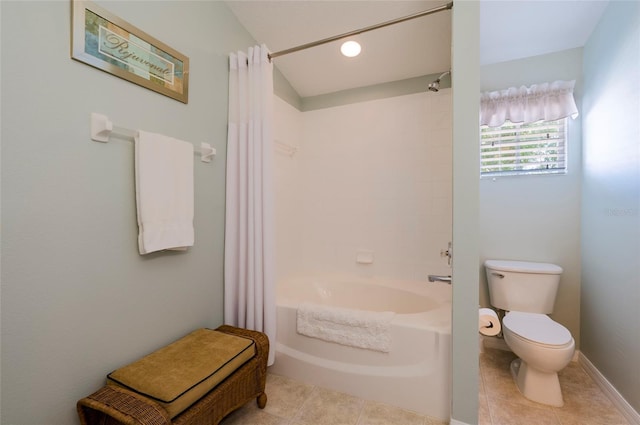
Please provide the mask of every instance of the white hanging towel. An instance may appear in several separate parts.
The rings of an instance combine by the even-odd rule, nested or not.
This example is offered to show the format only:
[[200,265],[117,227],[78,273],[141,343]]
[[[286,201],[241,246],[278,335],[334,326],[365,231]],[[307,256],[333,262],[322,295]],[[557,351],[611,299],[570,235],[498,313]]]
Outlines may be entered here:
[[194,245],[193,217],[194,213],[193,144],[166,136],[142,131],[137,131],[135,138],[135,166],[137,214],[139,230],[138,240],[140,255],[167,249],[182,250]]

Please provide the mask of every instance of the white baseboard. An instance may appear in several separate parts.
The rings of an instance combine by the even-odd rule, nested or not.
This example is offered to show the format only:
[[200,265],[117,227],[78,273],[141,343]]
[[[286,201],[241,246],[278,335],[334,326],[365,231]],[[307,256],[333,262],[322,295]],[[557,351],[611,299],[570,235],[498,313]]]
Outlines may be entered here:
[[579,357],[579,361],[587,373],[611,400],[627,420],[633,425],[640,425],[640,415],[624,398],[615,388],[589,360],[585,355],[580,352]]
[[452,418],[451,417],[449,424],[452,425],[471,425],[464,422],[458,421]]
[[575,350],[571,361],[574,362],[578,362],[581,355],[581,352],[579,350]]

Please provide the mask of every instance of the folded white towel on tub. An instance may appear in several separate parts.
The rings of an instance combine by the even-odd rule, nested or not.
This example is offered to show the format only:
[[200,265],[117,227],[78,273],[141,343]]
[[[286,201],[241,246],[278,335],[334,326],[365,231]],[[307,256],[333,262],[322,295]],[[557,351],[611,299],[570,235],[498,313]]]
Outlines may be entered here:
[[193,144],[163,135],[138,131],[135,137],[135,164],[137,213],[139,229],[139,253],[145,254],[166,249],[181,250],[194,244],[194,230],[193,226],[194,204]]
[[344,345],[389,353],[391,344],[390,324],[395,315],[394,311],[378,312],[348,309],[316,304],[305,303],[298,305],[297,314],[297,332],[300,334]]

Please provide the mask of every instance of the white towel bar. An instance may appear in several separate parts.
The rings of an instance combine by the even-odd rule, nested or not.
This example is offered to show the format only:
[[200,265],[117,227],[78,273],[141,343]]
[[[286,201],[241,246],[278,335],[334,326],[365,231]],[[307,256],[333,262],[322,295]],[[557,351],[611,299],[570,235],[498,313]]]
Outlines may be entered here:
[[[117,135],[126,140],[134,141],[135,131],[126,128],[115,126],[113,124],[106,115],[95,113],[91,113],[91,138],[93,141],[107,143],[111,135]],[[199,152],[201,155],[201,161],[206,162],[211,162],[212,157],[216,155],[216,149],[207,143],[201,143]]]

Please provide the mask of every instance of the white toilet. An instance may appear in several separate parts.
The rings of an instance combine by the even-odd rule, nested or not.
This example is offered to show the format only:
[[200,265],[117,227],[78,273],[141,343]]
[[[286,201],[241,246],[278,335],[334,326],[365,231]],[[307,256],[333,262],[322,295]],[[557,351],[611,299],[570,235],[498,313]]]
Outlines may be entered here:
[[511,372],[520,391],[526,398],[544,404],[560,407],[564,404],[557,373],[569,363],[574,353],[575,342],[570,333],[565,327],[548,317],[553,310],[562,268],[553,264],[518,261],[489,260],[485,262],[491,305],[507,312],[502,322],[503,334],[506,343],[519,358],[514,360],[511,365]]

